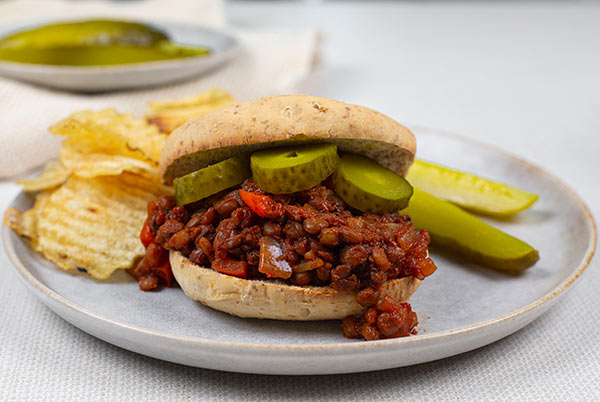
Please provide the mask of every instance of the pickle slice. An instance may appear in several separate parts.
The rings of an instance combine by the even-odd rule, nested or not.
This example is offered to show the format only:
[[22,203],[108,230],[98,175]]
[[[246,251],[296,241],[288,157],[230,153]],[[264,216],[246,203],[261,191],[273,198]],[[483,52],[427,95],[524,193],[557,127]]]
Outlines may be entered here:
[[185,205],[203,199],[226,189],[240,184],[251,175],[247,156],[242,155],[233,157],[183,176],[174,180],[174,194],[178,205]]
[[439,166],[421,161],[415,161],[408,172],[407,180],[416,186],[442,199],[450,201],[470,211],[481,214],[500,217],[508,217],[531,206],[539,197],[536,195],[502,183],[496,182],[473,175]]
[[364,212],[368,212],[378,214],[405,208],[413,192],[412,186],[403,178],[392,171],[365,157],[353,154],[343,154],[340,160],[340,165],[333,177],[333,185],[336,192],[347,204]]
[[253,179],[263,191],[275,194],[291,193],[308,189],[320,183],[335,171],[339,163],[336,144],[316,144],[312,145],[269,149],[256,152],[251,156],[251,167]]
[[440,199],[414,187],[414,193],[407,208],[402,211],[410,216],[416,228],[424,228],[429,232],[433,243],[460,255],[469,260],[508,273],[517,274],[534,264],[539,258],[538,251],[526,243],[495,228],[451,203]]

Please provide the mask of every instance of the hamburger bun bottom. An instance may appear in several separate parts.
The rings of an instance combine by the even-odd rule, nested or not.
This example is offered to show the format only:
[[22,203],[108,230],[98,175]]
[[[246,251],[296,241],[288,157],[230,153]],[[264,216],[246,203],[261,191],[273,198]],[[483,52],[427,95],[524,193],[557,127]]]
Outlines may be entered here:
[[[206,267],[197,266],[177,251],[170,251],[169,257],[173,274],[186,295],[192,299],[212,308],[238,317],[303,321],[341,319],[349,315],[357,315],[365,310],[356,300],[356,293],[337,290],[330,287],[302,286],[289,285],[278,281],[249,280],[223,274]],[[388,295],[401,302],[406,302],[419,286],[422,281],[413,277],[406,277],[385,282],[380,289],[381,297]]]

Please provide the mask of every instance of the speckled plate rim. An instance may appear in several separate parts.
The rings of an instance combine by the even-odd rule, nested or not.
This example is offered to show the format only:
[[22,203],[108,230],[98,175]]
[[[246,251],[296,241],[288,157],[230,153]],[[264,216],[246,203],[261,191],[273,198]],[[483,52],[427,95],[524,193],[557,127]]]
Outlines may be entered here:
[[[140,20],[134,22],[139,22],[159,28],[163,28],[168,25],[175,25],[179,27],[191,29],[204,32],[214,36],[220,36],[227,40],[232,44],[226,49],[205,55],[191,56],[184,58],[157,61],[134,63],[121,64],[101,66],[70,66],[24,63],[18,62],[13,62],[0,60],[0,67],[13,70],[25,69],[30,72],[39,73],[46,73],[50,71],[80,75],[103,73],[137,71],[135,72],[159,71],[166,67],[176,64],[183,66],[196,63],[200,60],[207,60],[211,58],[228,58],[240,51],[240,41],[234,33],[225,29],[219,29],[180,23],[175,24],[166,22],[153,22]],[[37,26],[43,23],[52,22],[56,20],[40,20],[36,22],[25,24],[12,24],[0,26],[0,30],[5,29],[9,26],[24,28]],[[67,20],[66,22],[79,21],[79,20]]]
[[366,342],[353,342],[326,344],[262,344],[222,341],[183,335],[177,335],[142,327],[117,320],[95,312],[70,301],[47,287],[35,278],[21,261],[14,248],[11,238],[12,230],[4,225],[2,233],[4,247],[10,260],[24,281],[54,301],[90,318],[100,321],[107,325],[117,326],[127,330],[173,341],[184,342],[198,346],[210,346],[231,351],[240,350],[297,352],[325,350],[346,351],[366,351],[383,346],[405,345],[436,340],[442,338],[475,332],[506,321],[515,319],[529,312],[543,307],[570,288],[584,272],[589,265],[595,253],[597,238],[597,231],[595,222],[589,208],[577,194],[559,179],[544,169],[510,153],[491,145],[452,134],[426,128],[413,126],[414,131],[425,132],[429,135],[450,138],[490,150],[511,159],[515,162],[534,170],[538,173],[546,176],[575,199],[585,215],[587,228],[591,233],[588,245],[580,264],[569,277],[545,295],[533,302],[509,313],[473,324],[448,330],[410,337]]

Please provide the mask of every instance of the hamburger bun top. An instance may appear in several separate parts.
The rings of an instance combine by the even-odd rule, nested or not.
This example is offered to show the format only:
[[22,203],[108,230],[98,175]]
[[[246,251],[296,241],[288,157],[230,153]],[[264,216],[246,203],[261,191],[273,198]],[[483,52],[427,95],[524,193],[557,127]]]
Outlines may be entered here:
[[416,148],[414,135],[405,127],[388,117],[371,109],[334,100],[305,95],[282,95],[256,99],[221,108],[186,123],[174,131],[168,138],[161,153],[159,166],[165,182],[169,184],[176,178],[236,155],[270,147],[325,142],[337,144],[339,151],[357,153],[369,157],[385,167],[403,176],[413,162]]

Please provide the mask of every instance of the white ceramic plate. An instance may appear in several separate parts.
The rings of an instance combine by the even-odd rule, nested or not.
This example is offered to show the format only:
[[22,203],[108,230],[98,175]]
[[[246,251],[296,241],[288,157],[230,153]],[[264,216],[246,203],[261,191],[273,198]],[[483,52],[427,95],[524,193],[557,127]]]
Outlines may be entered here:
[[[211,54],[171,60],[118,65],[81,67],[41,65],[0,61],[0,75],[28,82],[65,90],[93,92],[124,89],[141,88],[186,80],[210,71],[222,65],[231,59],[239,49],[238,41],[231,36],[220,31],[188,25],[167,23],[148,23],[165,32],[173,42],[194,46],[207,47],[211,49]],[[7,25],[0,27],[0,38],[16,30],[36,27],[50,21],[45,21],[27,25]]]
[[[521,277],[507,276],[460,260],[451,255],[433,250],[431,254],[439,268],[433,276],[426,279],[411,301],[419,316],[419,335],[398,339],[370,342],[352,341],[342,338],[340,321],[299,323],[236,318],[213,310],[189,299],[177,288],[148,293],[139,291],[136,283],[123,272],[107,282],[94,281],[81,274],[64,272],[42,258],[8,228],[3,232],[6,251],[26,285],[47,305],[70,323],[99,338],[129,350],[161,359],[193,366],[238,372],[276,374],[327,374],[366,371],[405,366],[439,359],[472,350],[496,341],[520,329],[538,317],[560,299],[584,271],[592,256],[595,246],[595,226],[587,208],[566,186],[539,168],[497,150],[459,138],[423,130],[416,130],[420,158],[472,172],[524,188],[541,195],[533,208],[508,221],[494,222],[496,226],[536,246],[542,258]],[[32,205],[27,196],[21,194],[12,205],[22,209]]]

